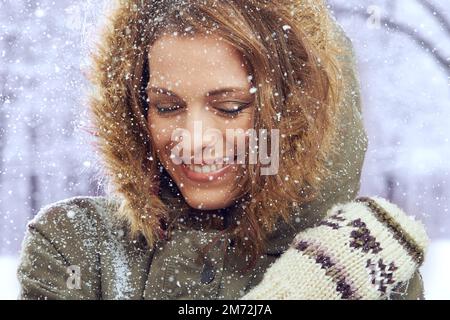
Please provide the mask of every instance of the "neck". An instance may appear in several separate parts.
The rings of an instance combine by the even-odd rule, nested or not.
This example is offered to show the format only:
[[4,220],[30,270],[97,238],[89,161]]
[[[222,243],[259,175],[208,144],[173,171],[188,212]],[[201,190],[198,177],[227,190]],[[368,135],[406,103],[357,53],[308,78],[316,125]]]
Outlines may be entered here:
[[235,213],[236,205],[232,205],[228,207],[215,210],[208,210],[193,208],[188,205],[175,184],[168,175],[166,176],[163,175],[163,179],[161,180],[160,197],[170,210],[170,220],[174,223],[181,223],[195,229],[208,229],[225,230],[231,223],[232,217]]

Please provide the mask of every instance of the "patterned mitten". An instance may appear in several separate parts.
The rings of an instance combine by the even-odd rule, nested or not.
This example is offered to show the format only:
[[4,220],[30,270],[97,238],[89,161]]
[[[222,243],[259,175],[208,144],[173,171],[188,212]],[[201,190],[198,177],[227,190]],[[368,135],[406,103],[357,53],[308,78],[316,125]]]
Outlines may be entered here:
[[385,299],[400,286],[410,280],[423,261],[428,239],[423,225],[405,214],[400,208],[384,199],[377,197],[358,197],[355,201],[335,205],[328,212],[326,218],[315,227],[297,234],[290,246],[266,271],[262,281],[240,299],[246,300],[251,299]]

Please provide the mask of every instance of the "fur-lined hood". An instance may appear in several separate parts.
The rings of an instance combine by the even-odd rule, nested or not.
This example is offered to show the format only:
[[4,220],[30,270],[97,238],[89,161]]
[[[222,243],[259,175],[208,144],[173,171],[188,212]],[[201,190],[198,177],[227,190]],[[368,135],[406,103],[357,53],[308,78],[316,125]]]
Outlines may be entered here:
[[[362,123],[361,110],[360,91],[355,69],[354,58],[350,41],[344,34],[321,1],[299,0],[296,7],[295,19],[316,49],[323,52],[332,47],[338,49],[336,56],[339,69],[342,75],[341,83],[332,89],[339,93],[339,101],[334,119],[336,129],[328,133],[332,148],[327,153],[323,166],[329,169],[330,174],[323,179],[319,197],[309,202],[299,205],[292,213],[290,220],[294,227],[282,220],[278,221],[278,226],[269,236],[268,252],[279,252],[284,250],[297,232],[318,222],[333,204],[354,199],[359,190],[361,171],[367,145],[367,137]],[[118,46],[114,51],[104,47],[96,57],[93,73],[96,94],[92,98],[91,106],[98,137],[98,149],[102,157],[105,175],[113,188],[109,191],[111,196],[119,198],[121,203],[120,213],[128,220],[131,228],[135,223],[137,214],[141,220],[147,221],[145,227],[152,231],[159,222],[163,203],[155,192],[159,187],[157,178],[150,176],[142,161],[149,157],[145,140],[140,138],[141,133],[137,129],[138,119],[130,118],[130,109],[135,102],[123,99],[129,89],[126,79],[120,78],[111,82],[112,67],[129,71],[130,66],[118,56],[113,56],[114,66],[106,66],[104,61],[111,60],[111,55],[116,54],[123,43],[114,43],[109,38],[109,44]],[[121,74],[120,70],[113,71]]]

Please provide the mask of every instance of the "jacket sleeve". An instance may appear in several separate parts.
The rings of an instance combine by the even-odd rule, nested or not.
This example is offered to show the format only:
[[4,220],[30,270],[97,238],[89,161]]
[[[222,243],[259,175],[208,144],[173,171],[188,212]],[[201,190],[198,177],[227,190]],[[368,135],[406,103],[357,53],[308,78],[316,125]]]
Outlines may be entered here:
[[378,197],[360,197],[353,201],[335,205],[327,213],[326,217],[316,226],[298,233],[289,247],[266,271],[261,282],[249,291],[242,299],[246,300],[251,299],[368,299],[373,300],[396,299],[405,299],[410,300],[423,299],[423,286],[419,268],[423,262],[428,244],[428,238],[422,222],[410,218],[396,205]]
[[86,228],[86,223],[90,220],[85,216],[84,227],[70,220],[75,215],[85,215],[85,212],[73,200],[65,201],[42,208],[35,218],[28,224],[26,234],[22,244],[22,249],[17,274],[20,286],[19,299],[43,300],[48,299],[98,299],[98,292],[95,286],[99,286],[95,260],[93,252],[94,246],[85,239],[90,236],[90,228]]

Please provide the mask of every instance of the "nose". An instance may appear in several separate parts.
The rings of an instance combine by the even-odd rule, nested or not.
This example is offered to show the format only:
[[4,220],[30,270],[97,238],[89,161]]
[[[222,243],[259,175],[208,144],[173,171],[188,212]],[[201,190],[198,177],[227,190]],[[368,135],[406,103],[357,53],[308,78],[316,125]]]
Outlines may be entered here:
[[191,140],[191,155],[193,162],[197,164],[204,163],[203,154],[204,150],[209,147],[211,148],[222,135],[220,129],[216,125],[211,112],[202,104],[199,103],[191,106],[185,119],[185,128],[190,132]]

